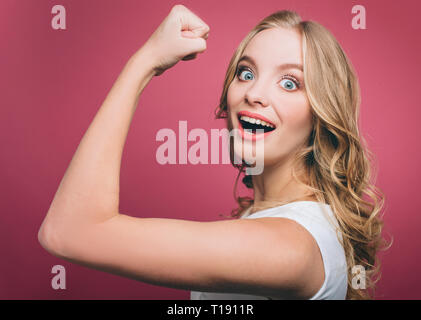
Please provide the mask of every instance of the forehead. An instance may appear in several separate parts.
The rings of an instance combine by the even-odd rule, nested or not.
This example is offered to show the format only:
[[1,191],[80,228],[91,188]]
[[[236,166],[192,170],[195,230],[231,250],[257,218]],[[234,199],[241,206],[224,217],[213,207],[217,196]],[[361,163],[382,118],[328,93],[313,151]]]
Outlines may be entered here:
[[243,55],[251,56],[258,64],[278,65],[284,62],[301,64],[303,63],[302,56],[301,34],[296,30],[292,29],[286,29],[277,27],[264,30],[255,35],[246,47]]

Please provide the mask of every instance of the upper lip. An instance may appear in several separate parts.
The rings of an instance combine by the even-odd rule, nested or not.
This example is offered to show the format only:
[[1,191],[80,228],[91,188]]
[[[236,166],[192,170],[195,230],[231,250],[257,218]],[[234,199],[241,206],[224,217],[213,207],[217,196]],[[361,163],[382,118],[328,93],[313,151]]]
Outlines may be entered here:
[[270,124],[276,128],[276,125],[271,121],[263,116],[259,114],[247,111],[241,111],[239,112],[238,113],[238,117],[245,116],[251,117],[257,119],[259,119],[266,122]]

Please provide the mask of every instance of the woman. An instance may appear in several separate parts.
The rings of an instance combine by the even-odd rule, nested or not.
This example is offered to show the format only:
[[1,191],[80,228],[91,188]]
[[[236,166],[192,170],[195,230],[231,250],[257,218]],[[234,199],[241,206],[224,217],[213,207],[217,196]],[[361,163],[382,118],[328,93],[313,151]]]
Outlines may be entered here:
[[[176,5],[149,39],[128,61],[84,136],[63,178],[38,234],[41,245],[51,253],[66,260],[153,284],[192,291],[191,299],[330,299],[365,298],[365,291],[350,287],[352,265],[362,265],[370,275],[379,243],[382,224],[378,216],[381,206],[376,200],[374,206],[360,198],[364,192],[375,199],[369,183],[369,164],[361,145],[357,127],[358,109],[358,94],[357,81],[346,57],[330,33],[316,23],[304,22],[293,12],[281,11],[265,19],[242,42],[230,62],[217,115],[220,119],[227,116],[229,129],[239,129],[244,138],[231,144],[231,161],[239,143],[246,150],[251,149],[260,133],[246,132],[258,128],[264,129],[264,153],[256,155],[264,160],[264,172],[255,176],[246,176],[244,182],[254,190],[254,199],[239,198],[238,219],[208,222],[153,218],[134,218],[119,212],[119,177],[122,152],[130,123],[141,93],[152,78],[161,74],[181,60],[191,60],[204,51],[210,28],[204,22],[184,6]],[[242,165],[236,165],[242,173],[251,163],[241,153]]]

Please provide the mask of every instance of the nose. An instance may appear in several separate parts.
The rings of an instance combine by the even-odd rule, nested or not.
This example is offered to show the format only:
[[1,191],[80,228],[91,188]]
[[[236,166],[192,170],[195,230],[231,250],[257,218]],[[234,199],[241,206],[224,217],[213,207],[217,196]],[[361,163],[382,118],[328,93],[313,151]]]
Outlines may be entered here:
[[264,86],[262,82],[258,83],[257,84],[257,80],[252,86],[250,86],[245,95],[245,99],[248,104],[252,106],[259,104],[263,107],[267,107],[269,104],[269,102],[264,91]]

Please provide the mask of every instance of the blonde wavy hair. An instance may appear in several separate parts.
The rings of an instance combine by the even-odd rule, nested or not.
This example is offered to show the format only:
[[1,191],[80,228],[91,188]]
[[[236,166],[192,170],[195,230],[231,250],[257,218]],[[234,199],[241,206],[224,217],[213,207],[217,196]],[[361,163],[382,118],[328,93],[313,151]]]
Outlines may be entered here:
[[[305,144],[297,151],[294,164],[304,164],[307,183],[299,179],[294,168],[293,177],[311,190],[319,202],[329,204],[338,221],[342,238],[341,242],[345,252],[348,268],[348,289],[346,299],[373,299],[375,284],[380,278],[380,264],[377,253],[386,243],[382,237],[383,222],[380,213],[384,205],[385,195],[370,181],[372,173],[370,161],[373,155],[366,146],[366,142],[359,132],[358,125],[360,102],[360,91],[357,76],[350,62],[339,44],[334,37],[324,26],[312,21],[303,21],[295,11],[282,10],[269,15],[256,25],[241,42],[231,59],[226,73],[219,105],[215,111],[216,119],[227,119],[228,130],[232,130],[232,123],[228,112],[227,99],[228,88],[236,75],[239,61],[247,45],[256,34],[268,28],[284,28],[298,30],[302,36],[304,79],[307,94],[311,107],[313,118],[313,130]],[[238,179],[248,165],[243,160],[242,164],[233,163],[233,143],[230,143],[230,152],[231,164],[239,170],[234,188],[234,197],[239,207],[231,211],[230,217],[240,217],[251,207],[260,210],[285,204],[281,202],[266,201],[264,206],[255,207],[253,197],[236,197]],[[366,289],[353,289],[352,284],[352,266],[363,265],[366,275]],[[242,180],[246,187],[253,188],[252,176],[246,175]],[[298,198],[288,202],[299,200]]]

